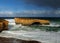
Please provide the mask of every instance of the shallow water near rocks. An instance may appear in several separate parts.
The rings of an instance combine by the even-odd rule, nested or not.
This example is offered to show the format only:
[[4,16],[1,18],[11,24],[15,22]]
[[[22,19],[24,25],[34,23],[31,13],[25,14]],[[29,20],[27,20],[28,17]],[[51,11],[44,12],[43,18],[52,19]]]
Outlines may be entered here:
[[[2,31],[4,32],[0,33],[0,36],[5,37],[10,37],[19,39],[28,40],[34,40],[41,41],[43,43],[60,43],[60,33],[59,28],[60,30],[60,24],[58,23],[51,22],[51,24],[49,25],[37,26],[23,26],[20,24],[21,25],[17,25],[13,22],[10,22],[9,25],[9,30],[7,31]],[[58,29],[57,32],[53,31],[46,31],[46,29]]]

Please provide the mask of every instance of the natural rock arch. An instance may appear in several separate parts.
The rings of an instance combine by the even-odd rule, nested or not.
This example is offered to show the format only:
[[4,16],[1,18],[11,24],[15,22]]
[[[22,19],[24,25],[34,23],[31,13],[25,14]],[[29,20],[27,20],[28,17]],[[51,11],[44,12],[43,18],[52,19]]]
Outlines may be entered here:
[[43,25],[39,22],[34,22],[30,25]]

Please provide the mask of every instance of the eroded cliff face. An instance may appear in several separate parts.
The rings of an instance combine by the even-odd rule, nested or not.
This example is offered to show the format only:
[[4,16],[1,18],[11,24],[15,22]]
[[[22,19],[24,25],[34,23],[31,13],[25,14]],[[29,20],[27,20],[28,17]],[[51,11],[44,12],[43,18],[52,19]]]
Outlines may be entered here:
[[6,20],[2,19],[0,19],[0,31],[5,30],[9,29],[8,28],[8,23],[10,23]]
[[27,41],[29,40],[24,40],[20,39],[12,38],[0,37],[0,43],[42,43],[37,41],[31,40]]
[[3,25],[4,27],[3,26],[4,30],[8,30],[8,25],[9,21],[5,20],[4,22],[3,20]]
[[3,27],[3,22],[0,22],[0,31],[2,31]]

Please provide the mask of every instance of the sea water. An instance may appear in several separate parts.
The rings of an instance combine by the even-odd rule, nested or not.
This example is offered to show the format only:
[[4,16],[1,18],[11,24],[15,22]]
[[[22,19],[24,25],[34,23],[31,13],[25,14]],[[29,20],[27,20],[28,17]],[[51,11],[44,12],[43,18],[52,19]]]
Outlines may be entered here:
[[[9,22],[9,30],[8,31],[4,31],[2,32],[3,36],[5,33],[5,37],[7,34],[8,38],[9,36],[17,38],[19,38],[27,40],[34,40],[41,41],[43,43],[60,43],[60,22],[58,21],[59,22],[53,21],[52,22],[51,20],[50,25],[37,26],[22,26],[21,24],[17,25],[16,25],[14,20],[12,19],[7,19]],[[47,32],[47,29],[54,29],[58,31],[49,30],[51,31],[48,30]]]

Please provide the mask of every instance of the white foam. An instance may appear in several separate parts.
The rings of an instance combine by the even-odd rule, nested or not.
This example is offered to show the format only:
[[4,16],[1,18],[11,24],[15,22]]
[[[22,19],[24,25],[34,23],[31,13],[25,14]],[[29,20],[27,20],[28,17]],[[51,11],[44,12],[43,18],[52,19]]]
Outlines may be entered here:
[[5,19],[10,22],[8,23],[15,23],[15,20],[13,19]]

